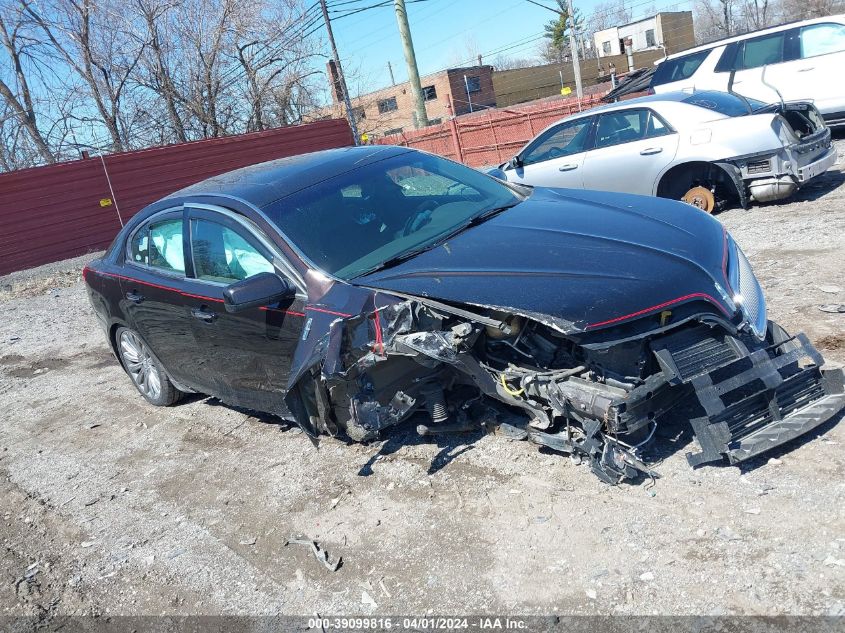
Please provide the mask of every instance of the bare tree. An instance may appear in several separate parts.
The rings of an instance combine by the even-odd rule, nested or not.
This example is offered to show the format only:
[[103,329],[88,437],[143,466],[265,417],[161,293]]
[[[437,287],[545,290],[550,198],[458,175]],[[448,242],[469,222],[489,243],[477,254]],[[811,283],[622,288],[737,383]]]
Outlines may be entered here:
[[[11,62],[12,77],[5,78],[0,74],[0,96],[3,100],[3,137],[10,145],[4,144],[5,153],[2,162],[5,169],[15,163],[14,154],[26,145],[20,135],[20,130],[25,130],[36,153],[44,162],[53,163],[57,158],[39,127],[39,122],[29,75],[25,69],[25,59],[37,42],[29,38],[24,32],[25,21],[22,12],[15,6],[4,2],[0,7],[0,38],[4,50]],[[25,160],[24,165],[32,161]]]
[[323,89],[315,61],[322,56],[316,32],[321,16],[318,6],[308,0],[5,0],[0,2],[0,169],[12,169],[75,155],[82,146],[117,151],[263,129],[301,121],[305,112],[315,106]]
[[[800,1],[796,0],[698,0],[694,7],[694,18],[697,42],[700,44],[735,35],[742,34],[771,26],[778,23],[784,19],[783,10],[787,3]],[[834,2],[838,0],[809,0],[811,2]],[[800,0],[803,9],[807,0]]]
[[[129,79],[135,68],[145,47],[132,41],[123,22],[119,4],[95,3],[95,0],[56,0],[50,5],[21,0],[23,8],[41,30],[56,52],[84,83],[99,115],[100,121],[109,135],[112,151],[121,151],[128,149],[127,132],[122,125],[121,101]],[[42,7],[49,8],[49,13],[43,11]]]
[[490,62],[497,71],[517,69],[530,67],[536,65],[537,61],[534,59],[526,58],[508,57],[500,54]]
[[783,0],[783,10],[786,18],[792,20],[801,20],[827,16],[842,12],[843,8],[843,4],[842,0]]
[[[139,84],[157,94],[165,108],[168,126],[177,142],[186,142],[188,138],[179,105],[179,97],[174,76],[179,68],[174,68],[173,57],[168,37],[171,30],[170,20],[175,4],[169,0],[135,0],[135,7],[144,24],[144,33],[139,37],[148,43],[135,77]],[[169,135],[165,134],[162,138],[167,139]]]
[[624,0],[610,0],[596,5],[593,12],[586,19],[586,30],[590,34],[616,26],[620,26],[631,21],[632,15],[630,8],[625,4]]

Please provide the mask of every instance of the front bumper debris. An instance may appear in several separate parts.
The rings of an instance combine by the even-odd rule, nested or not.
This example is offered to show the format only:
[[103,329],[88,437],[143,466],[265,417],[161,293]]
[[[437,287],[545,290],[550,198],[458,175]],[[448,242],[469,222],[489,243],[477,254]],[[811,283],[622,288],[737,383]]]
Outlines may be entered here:
[[733,464],[749,459],[804,434],[833,417],[845,406],[845,393],[842,370],[821,370],[823,360],[803,333],[780,343],[771,345],[730,361],[726,364],[688,379],[706,415],[690,420],[702,452],[686,455],[691,466],[721,461],[726,457]]

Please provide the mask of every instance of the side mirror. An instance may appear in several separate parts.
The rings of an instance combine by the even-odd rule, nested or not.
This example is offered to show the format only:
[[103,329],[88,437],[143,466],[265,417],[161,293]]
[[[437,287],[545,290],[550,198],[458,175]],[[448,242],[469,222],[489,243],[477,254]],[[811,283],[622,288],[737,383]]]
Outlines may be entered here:
[[290,282],[273,273],[261,273],[234,283],[226,287],[223,292],[225,310],[232,313],[251,308],[265,306],[271,303],[294,297],[296,290]]
[[516,169],[522,166],[522,161],[518,155],[513,157],[508,161],[508,165],[513,169]]

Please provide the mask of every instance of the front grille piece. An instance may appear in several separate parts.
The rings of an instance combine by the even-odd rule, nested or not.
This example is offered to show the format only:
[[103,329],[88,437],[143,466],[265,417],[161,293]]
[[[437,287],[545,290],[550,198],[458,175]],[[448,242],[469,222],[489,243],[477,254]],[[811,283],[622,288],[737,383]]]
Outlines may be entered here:
[[842,370],[821,370],[822,358],[803,333],[782,343],[759,349],[727,366],[693,378],[691,382],[706,415],[690,421],[702,450],[696,454],[687,453],[687,461],[693,466],[722,460],[726,455],[731,463],[740,462],[797,437],[829,419],[845,406]]

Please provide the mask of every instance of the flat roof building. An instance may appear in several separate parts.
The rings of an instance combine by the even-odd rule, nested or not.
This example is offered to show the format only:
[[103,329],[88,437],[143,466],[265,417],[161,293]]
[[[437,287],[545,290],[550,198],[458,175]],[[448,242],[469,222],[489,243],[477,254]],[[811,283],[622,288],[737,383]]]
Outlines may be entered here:
[[633,52],[660,49],[665,48],[668,55],[695,46],[695,39],[692,12],[688,11],[679,12],[662,12],[650,17],[599,31],[594,34],[594,45],[599,57],[604,57],[625,54],[625,41],[630,40]]

